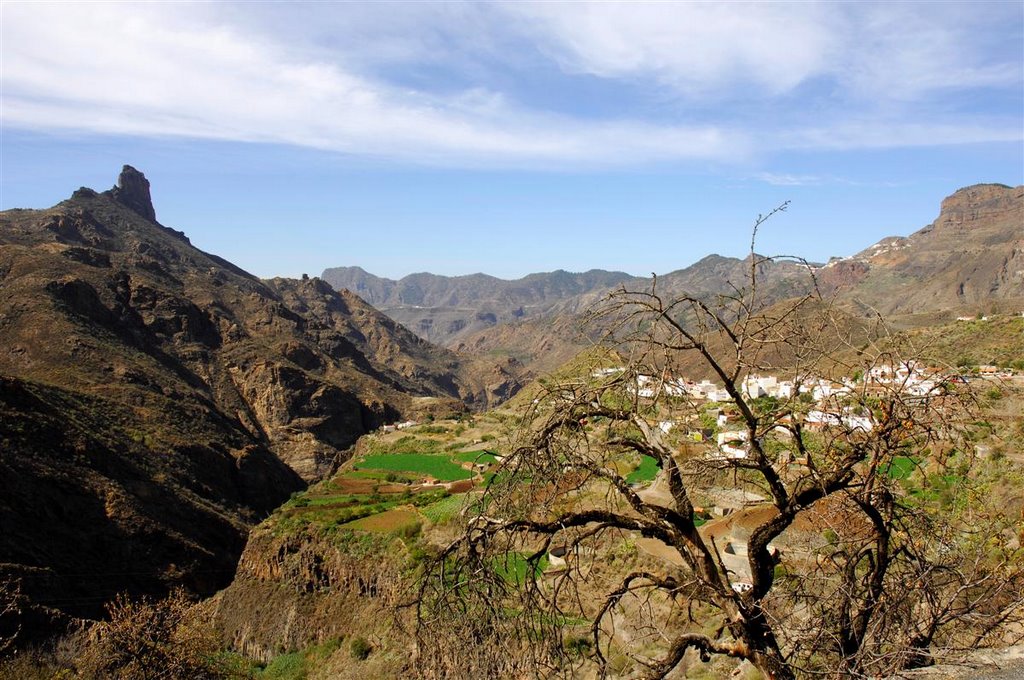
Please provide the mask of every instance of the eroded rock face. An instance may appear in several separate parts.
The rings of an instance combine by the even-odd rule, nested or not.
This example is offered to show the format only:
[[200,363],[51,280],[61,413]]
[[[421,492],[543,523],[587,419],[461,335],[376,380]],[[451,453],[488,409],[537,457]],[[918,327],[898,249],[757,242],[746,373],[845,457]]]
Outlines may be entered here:
[[244,370],[235,370],[231,372],[240,393],[252,410],[262,430],[273,443],[279,457],[308,482],[316,481],[334,472],[348,457],[347,451],[362,434],[381,425],[392,413],[374,413],[354,395],[332,384],[322,382],[300,369],[284,364],[260,362]]
[[1024,187],[1011,187],[995,184],[983,184],[962,188],[942,201],[940,213],[933,223],[904,238],[887,238],[830,268],[840,270],[844,267],[856,266],[861,268],[859,275],[840,291],[841,298],[864,305],[888,315],[943,311],[972,314],[1000,309],[1015,310],[1024,302]]
[[267,662],[284,650],[300,649],[334,638],[394,632],[393,622],[400,613],[395,610],[409,585],[401,567],[408,558],[400,539],[380,534],[352,534],[353,541],[348,543],[304,531],[276,536],[273,529],[265,525],[254,531],[241,557],[234,582],[211,602],[212,618],[226,645],[248,657]]
[[1008,220],[1016,222],[1017,227],[1024,231],[1024,202],[1021,195],[1024,191],[1024,187],[1013,188],[995,184],[980,184],[961,189],[942,201],[940,213],[934,224],[935,231],[959,234],[970,232],[984,237],[998,236],[1002,231],[1002,223]]

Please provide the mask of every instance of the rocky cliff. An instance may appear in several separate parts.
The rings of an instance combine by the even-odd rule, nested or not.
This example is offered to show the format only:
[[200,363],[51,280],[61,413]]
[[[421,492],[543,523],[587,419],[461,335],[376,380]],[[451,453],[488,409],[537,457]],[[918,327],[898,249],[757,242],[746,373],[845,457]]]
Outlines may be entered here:
[[266,662],[283,653],[334,640],[358,636],[373,640],[376,647],[390,647],[394,653],[391,662],[373,672],[363,667],[355,677],[408,676],[402,670],[412,655],[411,640],[401,629],[412,610],[399,610],[395,606],[409,599],[411,582],[406,566],[410,558],[404,541],[390,534],[343,532],[328,535],[314,531],[275,532],[272,524],[263,524],[253,532],[239,562],[238,571],[232,584],[205,605],[226,646],[250,658]]
[[940,312],[973,314],[1001,309],[1014,310],[1024,302],[1024,185],[1014,188],[997,184],[981,184],[961,189],[942,201],[939,215],[934,222],[907,237],[888,237],[852,257],[834,261],[819,270],[818,275],[826,288],[837,291],[841,299],[861,308],[869,308],[889,315]]

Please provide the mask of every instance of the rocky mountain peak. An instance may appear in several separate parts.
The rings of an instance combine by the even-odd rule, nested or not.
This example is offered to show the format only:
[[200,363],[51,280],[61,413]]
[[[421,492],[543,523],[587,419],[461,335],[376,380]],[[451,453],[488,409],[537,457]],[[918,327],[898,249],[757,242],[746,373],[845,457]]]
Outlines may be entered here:
[[110,194],[113,198],[147,219],[156,222],[155,210],[153,206],[150,191],[150,184],[142,172],[129,165],[124,165],[118,178],[116,186],[110,190]]

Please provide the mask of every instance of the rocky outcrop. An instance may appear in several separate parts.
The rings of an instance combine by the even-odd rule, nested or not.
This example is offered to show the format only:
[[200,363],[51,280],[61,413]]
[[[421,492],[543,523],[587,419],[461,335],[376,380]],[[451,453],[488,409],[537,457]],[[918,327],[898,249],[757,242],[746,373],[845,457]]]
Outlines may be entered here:
[[[856,306],[889,315],[947,312],[951,316],[957,314],[1016,310],[1024,301],[1024,186],[1014,188],[996,184],[981,184],[961,189],[942,201],[940,213],[934,222],[907,237],[889,237],[851,257],[831,263],[818,272],[824,281],[838,280],[839,298]],[[853,270],[857,276],[846,276]]]
[[360,401],[355,395],[333,384],[318,380],[301,369],[287,364],[260,361],[244,369],[235,367],[229,371],[240,394],[251,410],[262,432],[273,442],[278,456],[305,480],[314,481],[329,475],[348,458],[347,450],[361,435],[397,417],[398,411],[377,403],[377,411]]
[[938,235],[947,235],[954,238],[967,235],[972,240],[984,245],[997,245],[1005,241],[1006,226],[1014,226],[1024,231],[1024,186],[1013,188],[998,184],[980,184],[960,189],[942,201],[939,216],[933,224],[931,229]]
[[112,197],[149,221],[156,222],[156,216],[151,197],[149,182],[142,173],[129,165],[124,165],[115,186],[110,191]]

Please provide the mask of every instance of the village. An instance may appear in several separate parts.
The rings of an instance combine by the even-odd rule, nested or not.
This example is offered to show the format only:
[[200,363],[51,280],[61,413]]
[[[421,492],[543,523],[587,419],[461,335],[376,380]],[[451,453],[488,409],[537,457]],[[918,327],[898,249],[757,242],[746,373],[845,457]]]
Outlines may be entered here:
[[[874,417],[858,395],[868,396],[894,391],[910,399],[927,399],[940,396],[953,385],[976,380],[1007,381],[1015,377],[1013,369],[981,364],[970,372],[925,365],[913,360],[893,365],[882,364],[857,373],[851,378],[830,379],[807,375],[785,380],[773,375],[750,374],[737,386],[744,400],[768,399],[780,401],[796,400],[803,406],[780,418],[778,424],[780,431],[796,417],[800,417],[802,427],[811,431],[840,427],[847,432],[870,432],[876,425]],[[706,379],[697,381],[675,376],[636,375],[636,386],[629,388],[638,398],[654,401],[663,396],[685,400],[690,407],[703,406],[703,411],[714,417],[716,428],[689,429],[686,437],[698,443],[715,437],[717,448],[708,452],[709,457],[741,459],[748,455],[749,430],[741,426],[738,410],[729,406],[736,400],[724,386]],[[622,366],[593,370],[590,378],[607,379],[621,375],[625,370]],[[684,420],[661,420],[658,425],[665,434],[693,420],[689,418]]]

